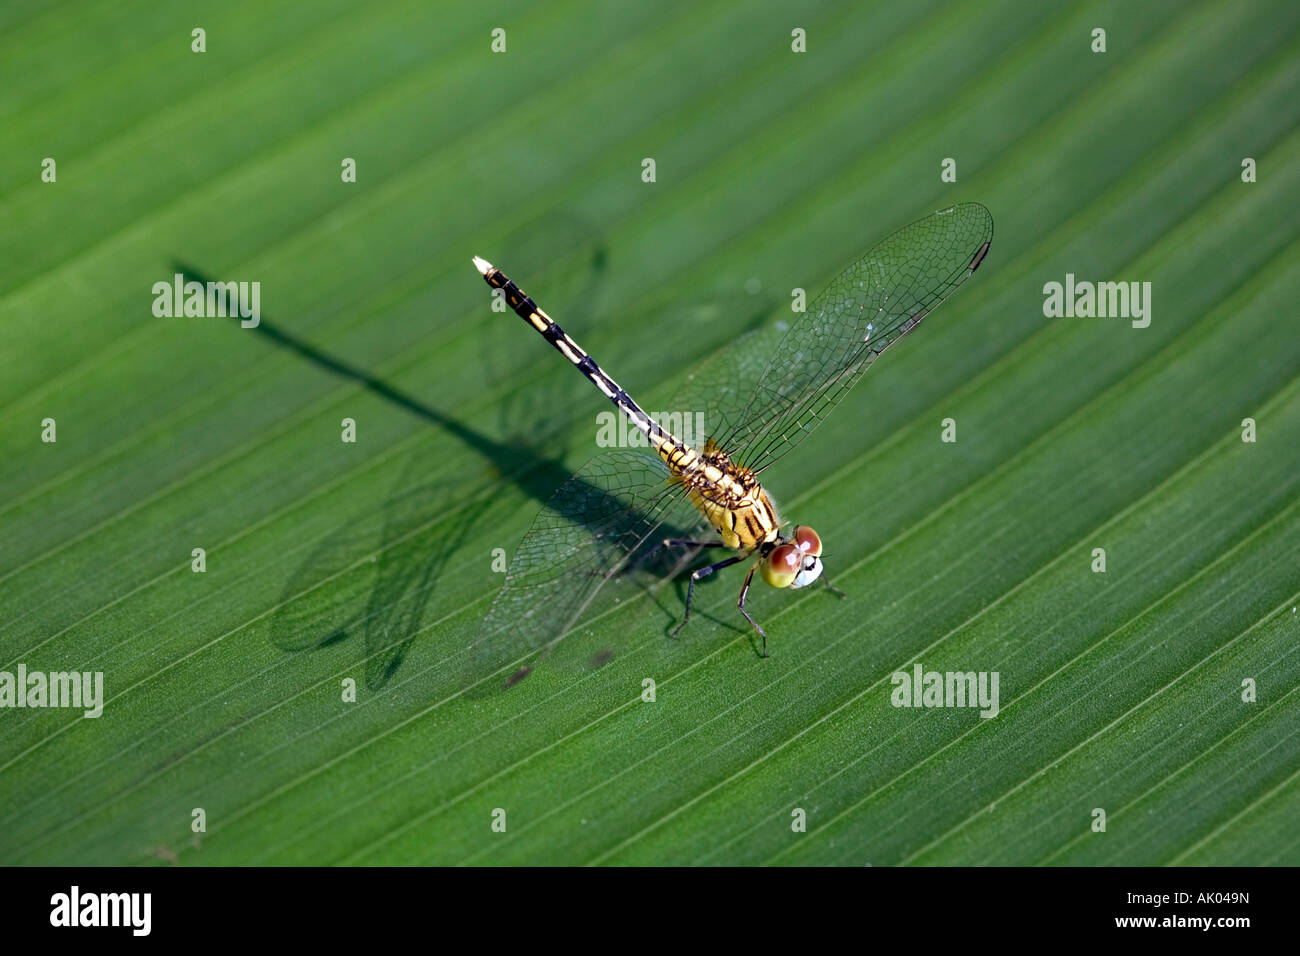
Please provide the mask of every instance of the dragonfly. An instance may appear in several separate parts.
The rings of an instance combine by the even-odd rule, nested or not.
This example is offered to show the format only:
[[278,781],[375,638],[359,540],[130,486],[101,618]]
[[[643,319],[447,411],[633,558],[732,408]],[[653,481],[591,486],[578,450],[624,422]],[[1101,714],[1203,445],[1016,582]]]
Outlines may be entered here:
[[[475,644],[482,657],[499,662],[550,650],[596,609],[601,592],[628,570],[663,549],[724,549],[732,554],[695,570],[689,575],[684,611],[672,635],[674,639],[690,619],[696,583],[724,569],[750,560],[736,604],[762,642],[762,657],[767,658],[767,632],[745,606],[755,573],[774,589],[802,589],[820,580],[835,593],[824,573],[822,539],[811,526],[787,524],[759,477],[806,439],[877,359],[922,322],[981,266],[993,239],[993,217],[983,205],[969,201],[932,213],[883,239],[831,281],[792,323],[738,338],[687,379],[672,407],[702,413],[710,435],[699,446],[688,443],[649,414],[527,294],[499,269],[476,255],[472,261],[488,285],[592,384],[644,438],[645,449],[612,449],[595,457],[554,493],[520,542]],[[664,528],[694,531],[683,536],[662,536]],[[524,666],[506,682],[510,687],[532,668]]]

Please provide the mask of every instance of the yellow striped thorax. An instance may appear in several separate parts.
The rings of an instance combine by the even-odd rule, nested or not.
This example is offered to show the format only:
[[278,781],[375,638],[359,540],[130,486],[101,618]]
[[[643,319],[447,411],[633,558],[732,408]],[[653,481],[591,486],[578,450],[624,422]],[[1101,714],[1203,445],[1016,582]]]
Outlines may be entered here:
[[701,454],[668,435],[656,447],[674,479],[687,487],[690,500],[715,530],[728,548],[747,553],[779,539],[780,522],[775,506],[751,470],[737,465],[710,438]]

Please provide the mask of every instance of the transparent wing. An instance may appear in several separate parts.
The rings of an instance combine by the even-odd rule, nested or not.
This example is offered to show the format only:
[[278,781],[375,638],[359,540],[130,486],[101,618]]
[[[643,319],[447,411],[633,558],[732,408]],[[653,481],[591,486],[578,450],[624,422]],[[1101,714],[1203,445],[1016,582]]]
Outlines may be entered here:
[[[670,482],[668,470],[655,455],[631,450],[615,450],[596,456],[556,491],[538,515],[513,556],[503,586],[484,621],[472,655],[470,678],[476,683],[501,668],[516,666],[532,652],[548,652],[571,630],[580,617],[591,618],[620,599],[610,583],[644,567],[646,557],[663,536],[692,537],[704,523],[680,486]],[[662,525],[663,535],[652,537]],[[680,564],[681,553],[672,557]]]
[[[809,435],[882,352],[915,327],[962,284],[981,262],[993,235],[993,220],[987,209],[979,203],[963,203],[935,213],[904,227],[878,244],[836,278],[768,352],[761,336],[735,343],[743,354],[716,359],[754,383],[748,390],[731,381],[714,385],[712,398],[703,400],[721,425],[713,437],[737,461],[759,471],[785,455]],[[698,397],[706,393],[705,379],[716,381],[711,370],[700,373],[690,391]],[[764,360],[763,371],[753,372],[760,354]]]
[[778,322],[743,334],[702,362],[679,386],[669,406],[671,411],[703,416],[703,433],[693,435],[693,440],[702,445],[705,438],[712,438],[730,452],[731,447],[723,444],[723,439],[728,435],[736,434],[752,412],[749,404],[755,388],[788,327],[788,323]]

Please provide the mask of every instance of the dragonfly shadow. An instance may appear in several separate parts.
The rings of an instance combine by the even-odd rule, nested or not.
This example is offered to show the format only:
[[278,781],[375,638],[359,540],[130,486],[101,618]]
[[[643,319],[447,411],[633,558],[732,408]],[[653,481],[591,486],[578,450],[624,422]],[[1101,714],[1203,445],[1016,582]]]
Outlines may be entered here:
[[[501,474],[510,476],[523,491],[541,501],[570,473],[558,460],[541,457],[528,448],[498,442],[482,434],[367,371],[319,348],[272,322],[263,315],[258,325],[251,330],[269,343],[292,352],[310,363],[339,377],[361,385],[368,391],[428,423],[446,430],[495,465]],[[211,280],[192,266],[175,260],[172,267],[187,281],[206,283]],[[531,462],[535,467],[522,471],[518,469]]]
[[[400,668],[422,624],[440,572],[457,553],[465,538],[463,528],[473,526],[491,504],[485,498],[443,520],[437,519],[462,483],[449,480],[423,481],[421,476],[437,472],[446,452],[427,447],[409,453],[392,492],[380,507],[359,510],[327,537],[290,576],[282,592],[279,611],[271,624],[271,642],[284,650],[298,652],[333,647],[357,635],[364,637],[365,684],[371,689],[383,688]],[[451,435],[493,464],[494,470],[535,501],[542,502],[573,473],[566,465],[525,445],[498,442],[354,364],[308,342],[264,315],[252,330],[259,338],[375,395]],[[185,281],[210,282],[210,278],[191,264],[173,260],[172,267]]]
[[386,685],[402,666],[416,637],[428,626],[427,613],[442,570],[455,558],[461,524],[478,522],[490,503],[480,500],[447,516],[444,504],[455,490],[451,481],[421,481],[436,465],[436,448],[410,453],[393,492],[380,508],[366,508],[351,517],[313,549],[283,587],[280,609],[271,624],[271,642],[283,650],[297,652],[324,649],[358,636],[362,641],[365,686],[374,691]]

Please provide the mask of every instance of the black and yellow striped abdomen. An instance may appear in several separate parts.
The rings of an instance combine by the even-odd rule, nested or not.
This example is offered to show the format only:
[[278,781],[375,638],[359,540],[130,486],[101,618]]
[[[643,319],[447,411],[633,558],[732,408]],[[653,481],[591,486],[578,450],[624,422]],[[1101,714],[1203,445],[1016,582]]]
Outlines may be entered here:
[[642,432],[668,468],[674,480],[686,486],[691,501],[720,536],[727,547],[749,553],[779,538],[779,520],[774,505],[751,471],[732,464],[726,453],[710,442],[698,453],[652,419],[573,339],[506,275],[477,256],[474,262],[490,286],[501,291],[506,303],[571,363]]
[[656,450],[666,446],[680,447],[682,443],[652,420],[611,377],[607,375],[585,351],[527,295],[501,271],[476,257],[475,262],[489,285],[502,291],[506,303],[526,322],[538,332],[626,415],[633,425],[646,435]]

